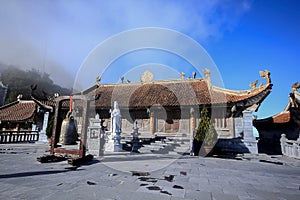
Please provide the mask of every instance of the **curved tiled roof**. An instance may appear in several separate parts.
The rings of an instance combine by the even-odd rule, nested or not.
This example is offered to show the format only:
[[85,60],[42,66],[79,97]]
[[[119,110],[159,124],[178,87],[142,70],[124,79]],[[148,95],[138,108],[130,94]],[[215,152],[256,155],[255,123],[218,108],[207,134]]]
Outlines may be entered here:
[[284,111],[286,112],[282,112],[272,117],[273,119],[273,123],[288,123],[290,120],[290,112],[288,111]]
[[187,80],[163,81],[159,81],[148,83],[139,83],[107,84],[98,85],[100,86],[88,93],[98,96],[98,98],[95,103],[96,107],[106,108],[110,108],[114,101],[118,101],[120,107],[138,108],[139,107],[147,107],[158,104],[162,106],[179,106],[202,105],[233,103],[242,102],[258,96],[260,97],[251,103],[259,103],[269,94],[273,84],[268,84],[262,87],[251,90],[241,91],[226,90],[226,89],[210,86],[209,82],[204,79],[189,79]]
[[17,101],[7,105],[0,108],[0,120],[3,121],[8,121],[12,122],[15,121],[32,120],[36,109],[36,103],[32,101]]

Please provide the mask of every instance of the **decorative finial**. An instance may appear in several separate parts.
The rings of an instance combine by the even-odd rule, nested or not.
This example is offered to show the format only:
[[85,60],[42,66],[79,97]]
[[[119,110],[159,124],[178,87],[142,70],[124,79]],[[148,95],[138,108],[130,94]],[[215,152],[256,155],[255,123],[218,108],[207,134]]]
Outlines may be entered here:
[[268,85],[269,84],[271,83],[270,73],[271,74],[269,70],[264,70],[266,71],[261,71],[259,72],[261,77],[265,79],[266,79]]
[[20,93],[17,97],[17,101],[20,101],[22,99],[23,95],[21,94]]
[[300,87],[300,83],[296,82],[297,83],[292,84],[292,92],[293,92],[297,91]]
[[123,82],[124,84],[124,76],[123,76],[120,78],[122,84]]
[[185,74],[186,73],[182,72],[180,74],[182,80],[184,80],[185,76]]
[[209,69],[205,68],[203,71],[204,74],[206,79],[210,79],[210,73],[211,73]]
[[197,72],[196,74],[196,72],[192,72],[193,79],[197,78],[196,77]]
[[97,76],[95,82],[96,80],[96,84],[99,88],[100,84],[101,78],[100,76]]
[[251,88],[252,89],[256,89],[257,87],[258,80],[253,81],[255,82],[250,82],[250,84],[249,84]]
[[150,82],[152,82],[154,78],[154,74],[147,70],[148,71],[146,71],[142,74],[141,79],[140,77],[141,82],[145,83]]

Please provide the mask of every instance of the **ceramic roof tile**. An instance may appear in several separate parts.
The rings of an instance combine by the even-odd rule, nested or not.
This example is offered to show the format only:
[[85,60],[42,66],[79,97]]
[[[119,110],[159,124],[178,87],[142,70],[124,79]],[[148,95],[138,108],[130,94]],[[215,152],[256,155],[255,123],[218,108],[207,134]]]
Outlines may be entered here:
[[[114,101],[118,101],[120,107],[148,107],[157,104],[164,106],[182,106],[210,104],[232,103],[242,101],[255,96],[263,92],[267,88],[267,84],[264,88],[248,91],[234,91],[222,89],[222,88],[210,87],[204,79],[193,79],[189,81],[171,81],[147,83],[136,83],[109,85],[99,85],[101,86],[92,92],[94,92],[99,95],[99,99],[95,102],[97,107],[110,108]],[[266,96],[268,94],[262,94]]]
[[0,110],[0,120],[3,121],[17,121],[28,120],[32,120],[35,112],[36,106],[36,104],[32,101],[18,101],[20,102],[15,102],[6,106],[1,107]]
[[273,117],[273,122],[276,123],[286,123],[290,121],[290,113],[288,110],[287,112],[283,112],[278,114],[274,116]]

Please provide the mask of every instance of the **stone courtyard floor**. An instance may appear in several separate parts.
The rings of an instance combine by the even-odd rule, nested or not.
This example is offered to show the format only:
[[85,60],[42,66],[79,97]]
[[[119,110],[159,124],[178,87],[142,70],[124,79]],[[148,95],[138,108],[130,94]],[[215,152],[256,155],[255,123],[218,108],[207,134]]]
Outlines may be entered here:
[[53,163],[40,163],[36,161],[37,157],[48,154],[48,144],[0,144],[0,199],[51,199],[55,200],[64,199],[128,199],[132,200],[177,199],[202,199],[206,200],[247,199],[300,199],[300,160],[280,156],[254,155],[248,155],[242,156],[238,159],[228,159],[212,157],[208,158],[185,156],[178,156],[171,154],[129,154],[119,153],[96,158],[91,162],[78,167],[72,167],[65,161]]

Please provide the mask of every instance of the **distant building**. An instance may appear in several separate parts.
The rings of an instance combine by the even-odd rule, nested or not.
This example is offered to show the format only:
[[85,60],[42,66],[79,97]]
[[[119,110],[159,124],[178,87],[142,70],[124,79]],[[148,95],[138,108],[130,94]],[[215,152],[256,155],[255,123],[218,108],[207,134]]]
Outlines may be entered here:
[[[17,101],[4,105],[5,106],[0,107],[0,131],[13,130],[13,131],[26,130],[30,130],[34,127],[37,129],[41,130],[43,125],[44,113],[47,112],[51,111],[54,109],[50,106],[46,105],[35,99],[29,100],[23,100],[21,99],[21,95],[19,95]],[[51,102],[45,102],[49,104]]]
[[9,86],[5,86],[0,80],[0,107],[4,105],[7,93],[8,87]]
[[259,136],[258,149],[260,153],[275,154],[281,154],[281,150],[280,143],[281,134],[286,134],[287,139],[295,140],[299,137],[300,131],[300,92],[296,91],[300,88],[300,83],[296,83],[292,85],[292,91],[289,96],[289,101],[285,109],[281,112],[271,117],[263,119],[254,119],[253,124],[259,132]]

